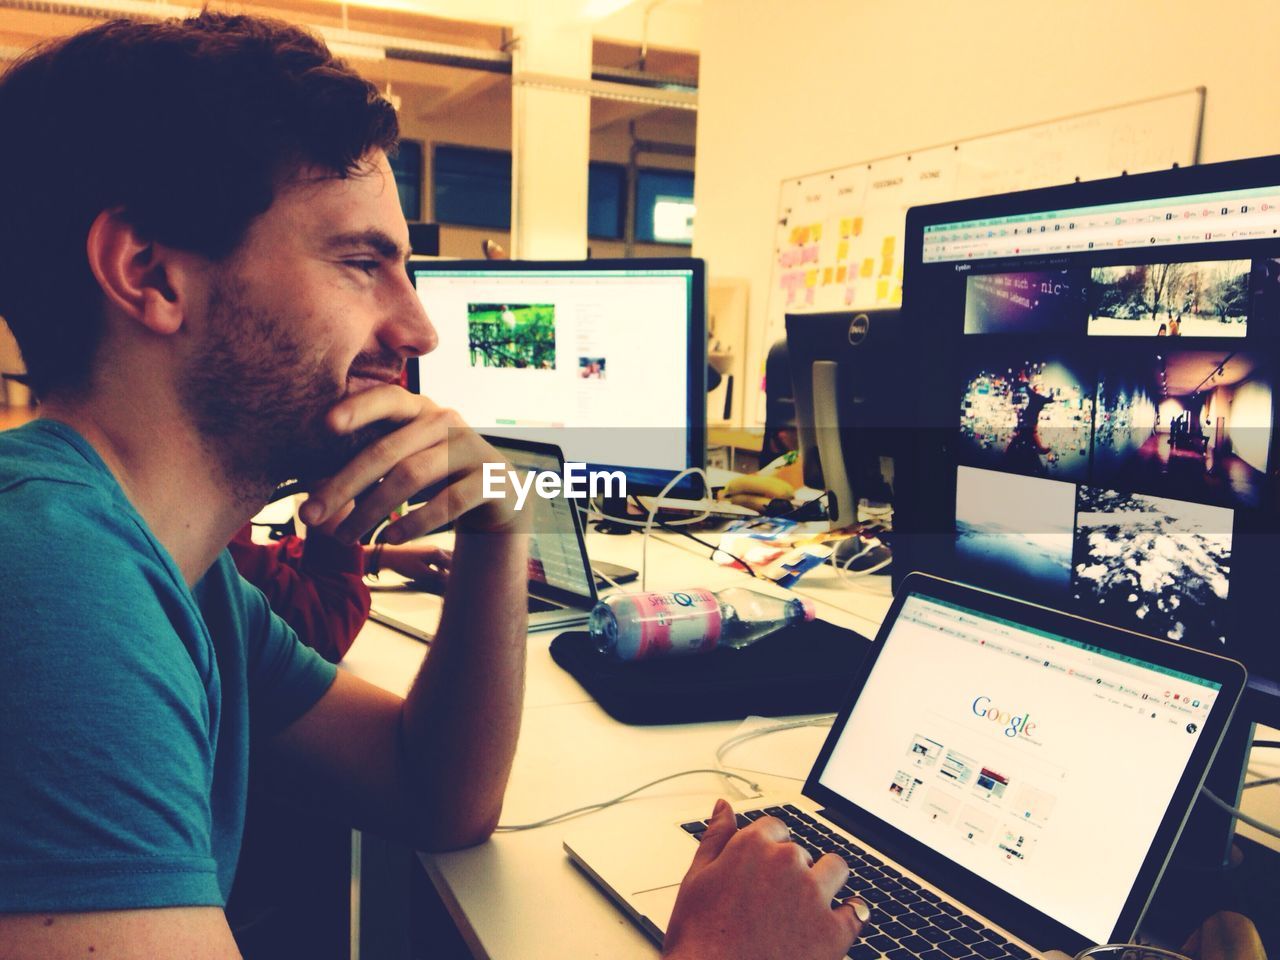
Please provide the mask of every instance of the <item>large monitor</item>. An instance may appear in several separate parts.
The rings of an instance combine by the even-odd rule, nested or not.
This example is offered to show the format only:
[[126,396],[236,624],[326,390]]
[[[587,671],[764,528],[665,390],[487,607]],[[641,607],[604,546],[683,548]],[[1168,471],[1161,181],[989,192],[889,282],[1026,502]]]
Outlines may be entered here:
[[1273,627],[1280,598],[1280,520],[1275,393],[1280,325],[1280,156],[1162,172],[915,208],[907,217],[903,318],[919,359],[909,378],[921,397],[913,462],[897,476],[895,567],[934,572],[1238,659],[1250,669],[1247,715],[1275,724],[1280,718],[1280,646]]
[[[690,258],[570,261],[441,261],[412,263],[411,277],[441,340],[437,349],[409,366],[409,387],[458,410],[470,425],[487,433],[558,444],[568,461],[626,473],[628,493],[655,493],[688,466],[705,467],[706,393],[706,287],[703,261]],[[699,494],[701,482],[692,478],[675,489],[677,493]]]

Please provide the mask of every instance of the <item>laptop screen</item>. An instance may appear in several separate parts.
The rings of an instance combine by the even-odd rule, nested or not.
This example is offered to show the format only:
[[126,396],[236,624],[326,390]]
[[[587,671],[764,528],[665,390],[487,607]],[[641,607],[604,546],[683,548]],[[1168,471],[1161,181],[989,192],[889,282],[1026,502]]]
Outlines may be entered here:
[[[1043,913],[1096,942],[1104,942],[1115,927],[1220,689],[1218,684],[935,598],[912,594],[905,601],[817,782]],[[1081,870],[1081,843],[1100,869]]]
[[[532,522],[533,535],[530,540],[529,577],[531,584],[542,584],[588,600],[594,600],[592,576],[573,513],[577,508],[573,502],[561,496],[545,498],[531,494],[528,498],[528,508],[534,511]],[[523,446],[507,445],[497,438],[489,438],[516,471],[549,472],[562,475],[563,470],[558,448],[549,445],[542,449],[527,449]]]

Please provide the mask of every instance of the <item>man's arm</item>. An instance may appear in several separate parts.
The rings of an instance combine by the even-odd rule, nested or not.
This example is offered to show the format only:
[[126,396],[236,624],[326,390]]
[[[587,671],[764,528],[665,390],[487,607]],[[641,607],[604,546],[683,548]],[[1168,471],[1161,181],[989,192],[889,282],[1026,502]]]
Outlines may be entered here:
[[270,781],[280,792],[336,805],[356,824],[400,836],[419,849],[443,849],[484,841],[496,825],[516,744],[522,707],[527,619],[527,538],[525,522],[507,502],[482,498],[482,465],[502,458],[453,413],[393,386],[364,391],[335,406],[329,421],[346,433],[383,420],[398,426],[363,450],[343,470],[314,488],[301,516],[313,527],[349,512],[333,531],[339,539],[352,539],[423,488],[435,491],[429,502],[389,527],[382,538],[396,543],[454,521],[457,534],[441,625],[425,663],[404,701],[344,674],[310,710],[272,740],[266,765]]
[[57,914],[24,914],[0,915],[0,960],[85,960],[94,956],[118,960],[152,960],[159,957],[180,957],[192,960],[239,960],[240,955],[221,909],[214,907],[184,907],[176,908]]

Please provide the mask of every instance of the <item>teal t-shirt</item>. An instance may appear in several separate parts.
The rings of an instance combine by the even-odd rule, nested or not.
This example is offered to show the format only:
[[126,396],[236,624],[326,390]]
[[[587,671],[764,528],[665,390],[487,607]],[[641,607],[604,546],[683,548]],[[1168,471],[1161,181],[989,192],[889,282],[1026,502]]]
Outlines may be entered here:
[[55,421],[38,421],[0,435],[0,912],[75,911],[195,905],[224,905],[234,876],[244,821],[251,727],[255,740],[284,728],[316,702],[334,681],[334,667],[300,644],[290,628],[271,612],[263,595],[240,578],[226,551],[191,591],[170,556],[149,530],[97,453],[76,431]]

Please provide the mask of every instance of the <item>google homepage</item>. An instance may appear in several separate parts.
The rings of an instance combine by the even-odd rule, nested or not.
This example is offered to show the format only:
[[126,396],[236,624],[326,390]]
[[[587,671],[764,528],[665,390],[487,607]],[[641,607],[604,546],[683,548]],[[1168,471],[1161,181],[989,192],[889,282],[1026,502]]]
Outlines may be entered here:
[[1094,942],[1107,942],[1216,696],[1217,686],[1092,650],[1047,634],[935,600],[912,595],[907,601],[819,781],[825,786]]
[[421,391],[456,408],[467,422],[478,429],[560,444],[567,461],[679,470],[685,467],[687,435],[687,363],[690,281],[687,273],[617,274],[597,272],[498,275],[432,272],[417,275],[417,290],[439,335],[439,347],[420,361]]

